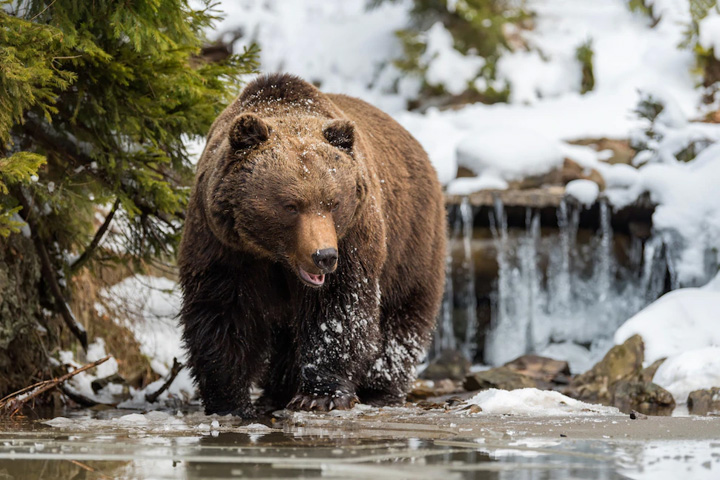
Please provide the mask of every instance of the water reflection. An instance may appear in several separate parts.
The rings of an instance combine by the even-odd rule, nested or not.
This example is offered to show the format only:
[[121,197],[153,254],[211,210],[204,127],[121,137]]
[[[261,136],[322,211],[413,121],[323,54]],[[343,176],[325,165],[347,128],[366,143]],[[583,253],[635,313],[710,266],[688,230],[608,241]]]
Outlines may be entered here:
[[206,432],[200,435],[160,435],[137,432],[79,432],[58,435],[54,429],[0,434],[0,479],[45,478],[49,479],[140,478],[204,479],[211,478],[413,478],[526,480],[583,478],[592,479],[649,478],[645,473],[652,471],[684,471],[696,466],[695,474],[720,470],[720,443],[704,442],[680,442],[618,443],[603,440],[579,441],[518,440],[495,443],[491,439],[477,438],[438,440],[411,438],[360,438],[329,431],[324,435],[304,435],[290,429],[258,432]]

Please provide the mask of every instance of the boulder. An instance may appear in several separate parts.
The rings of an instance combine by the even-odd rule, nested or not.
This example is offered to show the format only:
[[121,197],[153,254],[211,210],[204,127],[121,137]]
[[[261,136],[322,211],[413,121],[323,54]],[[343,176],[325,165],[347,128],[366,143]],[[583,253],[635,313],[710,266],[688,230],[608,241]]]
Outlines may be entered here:
[[512,390],[524,388],[537,388],[539,384],[535,380],[506,366],[503,366],[480,372],[472,373],[466,377],[463,386],[467,391],[483,390],[492,388],[506,390]]
[[428,380],[437,380],[448,379],[460,381],[464,380],[470,369],[470,361],[466,359],[462,353],[456,350],[445,350],[435,359],[427,367],[420,375],[421,378]]
[[438,380],[436,381],[419,379],[414,382],[413,387],[406,398],[410,401],[415,401],[424,400],[433,397],[440,397],[460,392],[463,391],[459,382],[458,382],[447,379]]
[[610,349],[603,359],[594,366],[589,371],[575,377],[572,381],[568,390],[570,396],[584,400],[605,403],[610,403],[612,396],[611,386],[621,380],[629,380],[641,373],[644,356],[644,344],[642,338],[636,334],[621,345],[617,345]]
[[657,361],[647,368],[643,368],[644,352],[644,344],[640,335],[633,335],[621,345],[615,346],[590,370],[574,378],[564,393],[569,396],[584,401],[601,403],[614,406],[625,412],[636,410],[643,413],[656,414],[669,414],[675,406],[672,395],[666,390],[651,381],[662,360]]
[[565,385],[569,383],[571,375],[568,362],[554,359],[537,355],[528,354],[520,357],[505,364],[505,366],[519,373],[539,382],[547,384],[558,384]]
[[675,407],[675,402],[671,394],[663,388],[651,382],[628,380],[620,380],[611,387],[612,395],[611,404],[616,407],[625,412],[635,410],[644,414],[659,415],[669,415]]
[[709,413],[709,412],[720,411],[720,387],[711,387],[713,388],[692,391],[688,397],[687,403],[690,413],[702,415]]

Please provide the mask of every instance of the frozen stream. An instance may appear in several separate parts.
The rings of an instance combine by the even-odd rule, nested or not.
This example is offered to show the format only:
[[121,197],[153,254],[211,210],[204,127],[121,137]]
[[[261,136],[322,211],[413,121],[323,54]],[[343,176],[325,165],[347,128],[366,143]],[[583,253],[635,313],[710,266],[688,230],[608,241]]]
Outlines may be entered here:
[[249,425],[231,417],[207,417],[199,413],[155,412],[144,414],[112,410],[91,415],[84,413],[56,419],[50,422],[23,420],[0,423],[0,479],[51,478],[299,478],[524,479],[632,479],[720,478],[720,417],[652,417],[642,420],[630,420],[627,416],[578,414],[564,417],[511,416],[411,408],[371,409],[367,407],[348,413],[318,414],[277,412],[275,418]]

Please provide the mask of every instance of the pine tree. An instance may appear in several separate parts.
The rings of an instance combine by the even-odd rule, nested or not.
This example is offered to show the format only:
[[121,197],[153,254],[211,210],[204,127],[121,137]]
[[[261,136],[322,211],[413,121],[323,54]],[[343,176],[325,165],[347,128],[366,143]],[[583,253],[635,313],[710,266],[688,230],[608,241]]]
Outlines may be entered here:
[[[0,357],[9,352],[16,338],[28,333],[29,318],[41,319],[40,304],[52,311],[82,340],[83,332],[66,305],[74,276],[84,267],[94,267],[107,262],[131,262],[137,265],[159,256],[172,257],[177,243],[193,170],[186,147],[187,140],[204,136],[215,117],[239,90],[242,75],[256,70],[256,47],[218,62],[206,62],[199,55],[205,31],[217,17],[208,0],[197,10],[189,0],[134,0],[126,3],[109,0],[0,0],[0,264],[24,261],[41,266],[41,279],[28,275],[23,288],[36,292],[40,301],[20,310],[21,299],[8,290],[0,277]],[[123,238],[114,242],[115,249],[97,248],[111,222],[120,223]],[[19,254],[17,245],[22,242],[21,228],[32,241],[32,249]],[[93,221],[100,207],[106,216],[98,228]],[[26,321],[8,318],[11,311],[27,314]]]

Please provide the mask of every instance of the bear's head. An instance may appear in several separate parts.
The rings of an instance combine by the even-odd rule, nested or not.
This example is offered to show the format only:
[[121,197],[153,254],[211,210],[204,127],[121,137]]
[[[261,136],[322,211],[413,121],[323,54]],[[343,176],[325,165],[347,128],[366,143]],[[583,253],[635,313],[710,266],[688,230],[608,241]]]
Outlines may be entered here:
[[282,263],[290,269],[308,286],[322,287],[326,275],[335,271],[340,255],[339,244],[357,217],[366,195],[365,171],[356,148],[356,133],[352,122],[343,119],[329,120],[313,117],[272,117],[264,119],[252,113],[243,113],[233,120],[223,145],[224,154],[215,164],[206,195],[209,222],[213,232],[225,245]]

